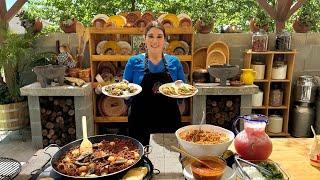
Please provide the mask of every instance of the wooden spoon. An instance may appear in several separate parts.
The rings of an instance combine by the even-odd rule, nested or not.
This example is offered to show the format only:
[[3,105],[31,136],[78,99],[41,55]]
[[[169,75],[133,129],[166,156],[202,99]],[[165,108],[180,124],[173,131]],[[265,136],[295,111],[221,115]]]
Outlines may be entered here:
[[86,116],[82,116],[82,122],[83,136],[83,140],[81,144],[80,145],[80,152],[81,154],[85,154],[88,153],[88,154],[93,152],[93,148],[92,144],[87,137],[87,129]]
[[204,165],[213,170],[217,170],[216,169],[207,163],[190,154],[185,151],[174,146],[171,146],[174,150],[183,154],[187,156],[188,157],[193,158],[191,159],[195,160],[200,163]]

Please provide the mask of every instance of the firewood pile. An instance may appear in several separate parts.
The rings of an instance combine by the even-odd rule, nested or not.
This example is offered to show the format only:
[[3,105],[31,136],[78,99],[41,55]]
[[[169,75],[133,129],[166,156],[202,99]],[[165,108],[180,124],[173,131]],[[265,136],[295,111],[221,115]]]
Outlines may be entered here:
[[76,139],[75,117],[75,113],[74,102],[73,97],[40,97],[40,106],[42,131],[43,143],[43,148],[51,144],[56,144],[60,146],[64,145]]
[[240,115],[240,96],[207,96],[206,109],[206,118],[207,124],[211,124],[215,125],[231,130],[232,128],[232,124],[236,117]]

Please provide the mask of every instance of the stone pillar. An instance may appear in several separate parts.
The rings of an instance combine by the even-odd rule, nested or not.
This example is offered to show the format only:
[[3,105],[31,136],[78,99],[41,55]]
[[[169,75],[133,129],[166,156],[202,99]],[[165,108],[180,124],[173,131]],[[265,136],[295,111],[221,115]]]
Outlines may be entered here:
[[42,132],[40,112],[40,108],[39,97],[42,96],[74,96],[75,115],[76,133],[76,138],[78,139],[82,138],[82,116],[87,116],[87,128],[88,136],[94,135],[94,128],[93,109],[92,90],[91,83],[87,83],[81,87],[69,86],[69,85],[49,87],[45,88],[41,88],[40,83],[37,82],[24,87],[20,88],[21,95],[28,96],[28,102],[30,118],[31,130],[32,138],[32,142],[36,148],[42,148]]

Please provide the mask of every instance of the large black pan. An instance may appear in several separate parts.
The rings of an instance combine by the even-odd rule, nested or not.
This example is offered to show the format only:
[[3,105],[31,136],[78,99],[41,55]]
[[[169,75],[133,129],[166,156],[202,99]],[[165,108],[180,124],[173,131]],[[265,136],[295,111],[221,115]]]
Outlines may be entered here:
[[54,164],[62,158],[62,156],[66,154],[70,149],[80,145],[83,139],[79,139],[75,141],[69,143],[64,146],[57,151],[54,155],[51,160],[51,164],[55,172],[66,178],[86,179],[87,178],[104,178],[102,179],[108,178],[113,179],[117,179],[118,175],[122,174],[133,166],[141,160],[142,156],[143,156],[148,153],[150,153],[145,150],[146,149],[139,141],[133,138],[127,136],[111,134],[106,134],[104,135],[100,135],[88,137],[88,138],[92,143],[92,144],[101,142],[103,140],[107,140],[111,141],[115,139],[123,139],[130,140],[134,143],[133,144],[137,146],[139,150],[139,158],[135,163],[120,171],[101,176],[91,177],[70,176],[62,173],[58,171],[54,165]]

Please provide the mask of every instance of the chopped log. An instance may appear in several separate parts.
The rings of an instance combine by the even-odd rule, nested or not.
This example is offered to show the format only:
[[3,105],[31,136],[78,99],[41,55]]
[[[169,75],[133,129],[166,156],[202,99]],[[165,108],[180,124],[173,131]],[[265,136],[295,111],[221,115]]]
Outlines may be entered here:
[[49,142],[49,144],[54,144],[56,142],[52,139],[50,139]]
[[69,111],[70,107],[65,105],[64,107],[63,105],[63,112],[66,113]]
[[60,146],[62,145],[62,141],[58,139],[54,141],[56,142],[55,143]]
[[226,101],[226,107],[230,107],[228,108],[232,107],[233,103],[231,100],[227,100],[229,101]]
[[40,114],[45,114],[46,113],[46,109],[45,108],[41,108],[40,112],[42,113]]
[[51,136],[55,134],[55,130],[54,129],[50,129],[48,134],[52,135]]
[[57,135],[53,135],[51,139],[53,139],[55,142],[58,138],[58,136]]
[[51,129],[54,128],[54,124],[51,122],[47,122],[45,126],[47,129]]
[[68,133],[71,135],[75,134],[76,130],[75,132],[75,128],[70,127],[69,129],[68,127]]
[[44,138],[42,142],[44,147],[48,146],[49,144],[49,140],[45,138]]
[[49,115],[53,112],[51,110],[46,110],[46,115]]
[[42,136],[47,136],[48,134],[48,130],[47,129],[43,129],[42,132]]
[[58,116],[55,120],[58,124],[63,123],[64,123],[64,120],[62,116]]
[[56,107],[57,106],[59,105],[59,102],[56,98],[53,103]]
[[68,113],[69,116],[73,116],[75,114],[75,110],[74,109],[70,109],[68,112]]
[[66,105],[71,106],[72,106],[73,102],[73,100],[71,99],[66,99]]
[[214,113],[218,113],[220,109],[219,108],[215,106],[215,107],[212,108],[212,112]]

